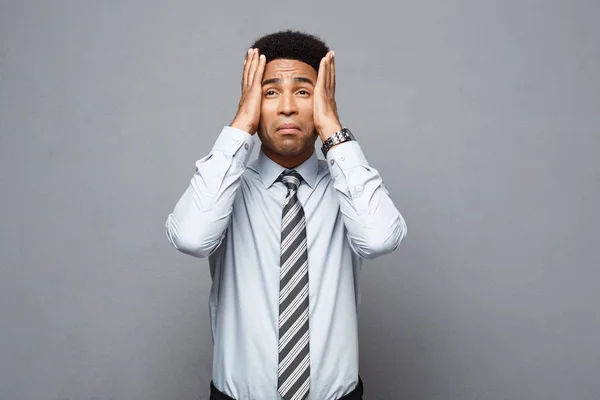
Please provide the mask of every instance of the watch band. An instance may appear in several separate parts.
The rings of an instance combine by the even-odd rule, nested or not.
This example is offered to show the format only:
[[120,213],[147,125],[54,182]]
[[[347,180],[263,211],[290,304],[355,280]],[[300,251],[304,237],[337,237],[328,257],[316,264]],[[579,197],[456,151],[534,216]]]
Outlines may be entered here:
[[326,158],[329,150],[334,146],[341,143],[353,140],[355,140],[355,138],[351,131],[348,128],[344,127],[341,130],[335,133],[323,142],[321,149]]

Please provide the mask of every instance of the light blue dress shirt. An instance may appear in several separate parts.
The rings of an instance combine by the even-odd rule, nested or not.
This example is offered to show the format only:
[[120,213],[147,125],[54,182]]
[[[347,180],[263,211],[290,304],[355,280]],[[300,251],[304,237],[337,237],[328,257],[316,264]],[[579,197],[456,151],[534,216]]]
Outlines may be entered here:
[[[184,253],[199,257],[208,257],[212,282],[209,303],[214,350],[212,379],[218,390],[238,400],[281,400],[277,390],[278,372],[278,334],[280,246],[282,207],[287,188],[276,179],[284,169],[260,151],[258,158],[249,164],[249,158],[255,142],[248,132],[225,126],[220,134],[211,152],[196,162],[196,170],[187,189],[166,221],[166,235],[173,246]],[[358,307],[360,302],[359,279],[363,258],[373,258],[396,249],[407,233],[405,220],[394,205],[377,170],[369,166],[357,141],[350,141],[335,146],[327,153],[327,160],[318,159],[316,152],[295,169],[303,178],[297,195],[305,211],[309,270],[310,387],[309,400],[335,400],[352,391],[358,383]]]

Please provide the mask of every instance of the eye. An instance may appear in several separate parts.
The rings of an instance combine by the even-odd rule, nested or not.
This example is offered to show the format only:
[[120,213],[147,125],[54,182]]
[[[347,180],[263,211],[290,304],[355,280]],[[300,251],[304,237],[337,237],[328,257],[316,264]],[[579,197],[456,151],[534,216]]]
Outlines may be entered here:
[[272,95],[276,94],[275,93],[275,91],[273,90],[269,90],[265,92],[265,96]]
[[302,95],[310,95],[310,93],[306,90],[300,90],[298,93]]

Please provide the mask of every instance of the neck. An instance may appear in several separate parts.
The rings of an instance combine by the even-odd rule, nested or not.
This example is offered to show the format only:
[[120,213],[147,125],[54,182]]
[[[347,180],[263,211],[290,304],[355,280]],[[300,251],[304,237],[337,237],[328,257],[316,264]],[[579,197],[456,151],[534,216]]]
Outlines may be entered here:
[[263,145],[261,147],[266,156],[278,164],[288,169],[292,169],[298,166],[311,157],[314,151],[314,147],[310,147],[302,152],[295,155],[287,156],[289,155],[282,155],[275,152],[267,147]]

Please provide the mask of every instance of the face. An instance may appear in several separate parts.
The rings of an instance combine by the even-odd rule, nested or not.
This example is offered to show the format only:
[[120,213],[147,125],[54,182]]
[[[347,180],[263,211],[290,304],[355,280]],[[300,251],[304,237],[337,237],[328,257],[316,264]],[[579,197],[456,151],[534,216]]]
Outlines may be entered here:
[[317,80],[317,73],[311,66],[298,60],[276,59],[266,64],[262,82],[262,98],[260,122],[257,133],[262,143],[263,151],[273,159],[283,165],[285,160],[289,161],[295,159],[300,162],[309,157],[314,150],[314,144],[318,135],[314,127],[313,114],[313,100],[314,86]]

